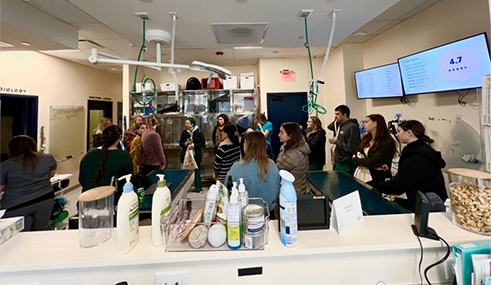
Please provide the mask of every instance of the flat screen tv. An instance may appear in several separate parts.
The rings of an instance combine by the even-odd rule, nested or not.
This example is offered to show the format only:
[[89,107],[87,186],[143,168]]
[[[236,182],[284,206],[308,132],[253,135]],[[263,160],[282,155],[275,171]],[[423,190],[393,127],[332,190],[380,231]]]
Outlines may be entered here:
[[403,95],[398,63],[394,63],[387,65],[372,68],[355,72],[355,76],[356,90],[358,99],[366,99],[387,98],[402,97]]
[[491,74],[491,65],[486,33],[476,35],[407,56],[398,59],[402,80],[404,92],[407,95],[449,91],[478,88],[482,88],[482,76]]

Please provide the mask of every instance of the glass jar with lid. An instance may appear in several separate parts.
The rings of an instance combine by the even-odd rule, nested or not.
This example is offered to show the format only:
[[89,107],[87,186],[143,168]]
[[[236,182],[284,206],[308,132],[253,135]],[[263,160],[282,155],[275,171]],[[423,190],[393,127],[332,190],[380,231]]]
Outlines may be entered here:
[[449,183],[453,223],[460,227],[480,234],[491,235],[491,173],[475,170],[459,168],[448,169],[450,176],[450,185]]

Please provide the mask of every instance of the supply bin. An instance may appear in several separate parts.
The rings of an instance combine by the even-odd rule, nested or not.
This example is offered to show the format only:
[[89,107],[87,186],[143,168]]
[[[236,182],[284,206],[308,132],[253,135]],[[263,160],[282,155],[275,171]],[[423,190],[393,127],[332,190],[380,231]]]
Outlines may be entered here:
[[80,247],[85,248],[96,246],[103,243],[111,238],[114,225],[114,193],[117,188],[110,186],[102,186],[87,191],[78,196],[79,208],[79,243]]
[[457,168],[448,169],[450,176],[450,182],[449,186],[451,202],[452,218],[454,224],[467,230],[480,234],[491,235],[491,174],[476,170]]
[[[199,212],[202,213],[205,202],[205,199],[183,199],[179,201],[176,201],[174,211],[171,215],[169,222],[163,224],[166,252],[201,251],[229,251],[226,240],[220,246],[213,246],[208,239],[208,235],[204,233],[201,239],[202,244],[196,248],[191,245],[196,239],[192,241],[189,240],[195,228],[201,227],[202,228],[206,227]],[[242,229],[243,243],[239,250],[262,250],[268,241],[269,227],[269,212],[268,205],[262,198],[249,198],[249,205],[257,205],[264,209],[264,225],[261,231],[257,231],[253,232]],[[208,230],[216,225],[221,224],[226,228],[226,223],[221,223],[217,221],[212,221]],[[247,226],[248,223],[246,219],[242,219],[242,227]],[[257,214],[254,220],[258,220]],[[247,239],[243,236],[247,235]]]

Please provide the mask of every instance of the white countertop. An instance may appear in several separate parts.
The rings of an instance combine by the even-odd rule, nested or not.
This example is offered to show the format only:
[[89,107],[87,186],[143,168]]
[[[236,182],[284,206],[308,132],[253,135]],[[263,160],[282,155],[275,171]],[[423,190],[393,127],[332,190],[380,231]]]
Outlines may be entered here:
[[[151,245],[150,226],[140,227],[140,240],[134,249],[126,255],[120,255],[116,254],[115,231],[112,238],[101,245],[91,248],[79,248],[78,230],[33,232],[25,232],[19,234],[0,246],[0,272],[11,272],[73,268],[85,268],[145,264],[188,263],[215,260],[224,260],[228,261],[270,257],[308,256],[343,253],[355,253],[376,251],[407,250],[419,249],[418,241],[412,232],[411,226],[414,218],[414,214],[400,214],[381,216],[365,216],[362,223],[342,235],[333,230],[300,231],[298,235],[298,245],[293,248],[287,248],[281,244],[276,221],[270,222],[269,242],[263,250],[184,252],[178,252],[166,253],[163,246],[155,247]],[[431,213],[429,223],[432,228],[451,245],[457,243],[479,240],[490,239],[490,237],[472,233],[459,228],[451,222],[449,214],[445,213]],[[422,238],[424,249],[444,247],[440,242]]]

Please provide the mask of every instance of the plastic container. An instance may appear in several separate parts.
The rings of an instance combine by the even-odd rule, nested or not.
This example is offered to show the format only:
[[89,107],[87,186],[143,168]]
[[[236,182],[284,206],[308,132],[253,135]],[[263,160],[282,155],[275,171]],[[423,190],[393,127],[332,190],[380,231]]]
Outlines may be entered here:
[[[193,223],[188,220],[195,216],[195,213],[199,210],[203,208],[205,203],[204,199],[182,199],[174,204],[174,210],[171,216],[171,222],[164,225],[164,233],[166,252],[218,251],[230,251],[226,241],[221,246],[213,247],[208,240],[203,247],[196,249],[191,246],[189,242],[189,237],[182,240],[181,237],[188,227],[196,227],[205,223],[200,220]],[[264,236],[263,242],[258,244],[257,237],[255,239],[254,248],[247,248],[243,246],[237,250],[262,250],[267,242],[267,238],[269,233],[269,228],[266,222],[264,229],[263,238]],[[260,205],[265,209],[265,221],[269,221],[269,215],[268,204],[260,198],[250,198],[248,203]],[[225,227],[225,223],[217,222],[214,221],[210,223],[210,228],[217,224],[222,223]]]
[[114,197],[115,187],[109,186],[102,186],[84,192],[78,196],[79,208],[79,243],[80,247],[85,248],[93,247],[103,243],[111,238],[114,225]]
[[491,174],[485,172],[474,170],[458,168],[448,169],[450,176],[450,182],[449,186],[451,202],[452,216],[453,223],[460,227],[473,232],[486,235],[491,235]]
[[280,190],[280,196],[279,200],[280,206],[280,230],[281,240],[284,245],[289,247],[293,247],[297,245],[297,234],[298,230],[297,223],[298,225],[297,216],[297,198],[295,189],[293,183],[295,179],[293,175],[289,172],[281,169],[279,173],[282,178],[282,184]]

